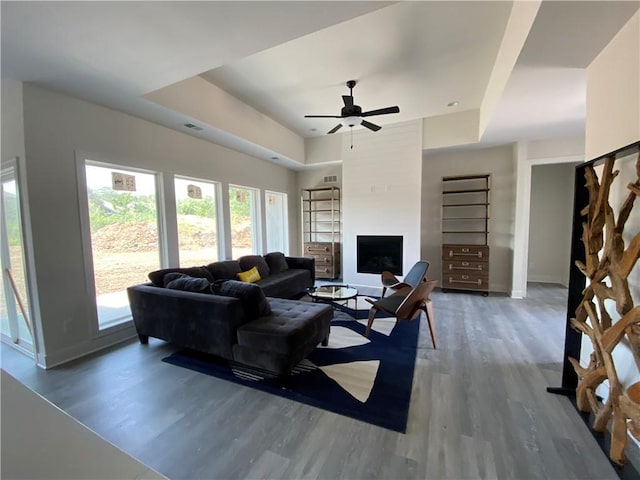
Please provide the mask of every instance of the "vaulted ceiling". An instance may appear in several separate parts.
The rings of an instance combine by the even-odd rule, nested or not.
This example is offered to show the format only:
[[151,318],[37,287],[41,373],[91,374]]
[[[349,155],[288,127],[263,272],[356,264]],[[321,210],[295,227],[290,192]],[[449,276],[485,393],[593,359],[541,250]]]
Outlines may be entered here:
[[[337,123],[332,119],[304,119],[304,114],[338,114],[347,91],[346,80],[358,80],[353,96],[364,111],[398,104],[401,113],[370,119],[380,125],[413,119],[436,119],[466,112],[478,112],[478,143],[502,143],[539,138],[583,134],[585,110],[585,68],[640,6],[639,1],[550,1],[541,3],[499,1],[335,2],[2,2],[2,77],[32,82],[149,120],[266,159],[279,155],[291,168],[304,168],[304,150],[280,148],[277,141],[264,141],[254,132],[267,125],[283,143],[304,144],[309,138],[323,135]],[[196,133],[183,127],[188,121],[204,128]]]

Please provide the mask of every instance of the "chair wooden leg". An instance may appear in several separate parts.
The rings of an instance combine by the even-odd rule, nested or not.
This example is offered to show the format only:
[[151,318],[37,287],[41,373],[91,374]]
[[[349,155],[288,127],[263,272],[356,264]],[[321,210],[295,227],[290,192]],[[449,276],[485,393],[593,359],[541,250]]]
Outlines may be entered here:
[[430,300],[425,303],[425,312],[430,333],[432,341],[433,348],[436,349],[435,333],[434,328],[435,323],[432,303]]
[[365,337],[368,337],[370,332],[373,321],[377,312],[377,308],[373,307],[372,307],[369,312],[368,318],[368,322],[365,334]]

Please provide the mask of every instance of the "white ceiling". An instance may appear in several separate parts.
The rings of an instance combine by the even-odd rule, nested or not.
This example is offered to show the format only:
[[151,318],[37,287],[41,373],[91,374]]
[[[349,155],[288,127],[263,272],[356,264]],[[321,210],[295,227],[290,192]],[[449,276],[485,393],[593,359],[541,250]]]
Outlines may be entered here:
[[[334,121],[303,119],[304,114],[338,114],[349,78],[359,80],[353,96],[364,111],[399,104],[401,114],[370,118],[380,124],[448,113],[447,102],[459,100],[458,111],[477,107],[484,93],[511,7],[511,2],[343,2],[2,2],[2,77],[35,83],[177,129],[189,118],[148,101],[142,95],[198,74],[304,137],[320,135],[335,125]],[[482,139],[483,144],[578,134],[584,132],[585,68],[640,6],[639,1],[549,1],[543,3],[510,80]],[[265,159],[274,153],[212,128],[203,137]]]
[[511,8],[511,2],[400,2],[399,3],[230,63],[203,74],[204,78],[303,136],[323,135],[338,123],[336,119],[304,119],[305,114],[338,115],[343,104],[341,96],[350,94],[345,82],[353,78],[359,81],[353,92],[355,103],[361,105],[364,111],[396,105],[400,107],[400,114],[368,118],[372,122],[382,125],[447,113],[447,102],[459,100],[458,111],[480,107]]

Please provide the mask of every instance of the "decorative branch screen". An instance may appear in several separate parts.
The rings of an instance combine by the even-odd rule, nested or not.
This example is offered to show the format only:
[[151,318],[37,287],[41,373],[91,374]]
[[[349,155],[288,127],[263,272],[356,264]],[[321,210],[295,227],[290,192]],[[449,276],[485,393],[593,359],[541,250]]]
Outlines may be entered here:
[[[635,198],[640,196],[640,149],[636,147],[632,160],[635,165],[629,178],[621,178],[619,170],[613,170],[621,156],[613,154],[606,157],[599,177],[593,163],[583,168],[590,202],[580,213],[584,218],[582,240],[585,250],[585,261],[575,263],[587,280],[582,299],[571,319],[572,327],[588,336],[593,346],[588,365],[583,367],[576,358],[568,358],[579,378],[576,394],[577,407],[581,411],[595,414],[593,429],[604,433],[610,423],[611,435],[610,458],[621,465],[627,460],[624,453],[628,438],[627,431],[640,441],[640,382],[624,385],[616,365],[614,349],[623,342],[632,352],[636,368],[640,370],[640,298],[634,298],[639,290],[637,265],[640,254],[640,221],[634,206],[640,210]],[[611,204],[612,186],[619,186],[619,182],[626,182],[626,198],[614,209]],[[603,405],[596,394],[596,388],[608,382],[608,397]]]

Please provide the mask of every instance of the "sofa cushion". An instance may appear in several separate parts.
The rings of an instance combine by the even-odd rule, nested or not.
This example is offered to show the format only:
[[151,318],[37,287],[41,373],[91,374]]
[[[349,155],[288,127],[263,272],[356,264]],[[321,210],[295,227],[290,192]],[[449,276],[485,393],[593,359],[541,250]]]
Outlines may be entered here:
[[326,304],[275,299],[270,299],[272,314],[267,317],[262,317],[247,323],[239,327],[237,333],[239,346],[254,348],[256,350],[273,352],[289,356],[311,340],[311,349],[321,341],[328,336],[330,323],[333,316],[333,310],[331,306]]
[[284,253],[280,252],[272,252],[265,255],[264,258],[269,267],[270,271],[270,275],[276,274],[286,270],[289,268]]
[[252,268],[244,272],[242,272],[238,273],[238,279],[243,282],[254,283],[261,279],[261,277],[256,267],[252,267]]
[[239,258],[238,260],[240,267],[241,271],[247,271],[253,267],[257,268],[261,278],[267,278],[270,274],[269,267],[263,256],[257,255],[248,255]]
[[210,287],[211,283],[205,278],[197,278],[176,272],[172,272],[165,275],[164,282],[166,288],[200,293],[212,293]]
[[168,273],[173,273],[175,272],[180,273],[197,278],[205,278],[210,282],[214,281],[207,267],[190,267],[186,268],[174,267],[162,269],[151,272],[147,275],[154,285],[158,287],[164,287],[164,276]]
[[248,283],[232,280],[223,283],[218,290],[218,295],[234,297],[239,299],[244,309],[247,320],[252,320],[262,316],[266,316],[271,314],[271,308],[262,289],[257,285],[252,283]]
[[206,270],[207,269],[214,280],[237,280],[237,274],[241,272],[241,269],[238,261],[232,260],[227,260],[225,261],[220,261],[212,263],[206,266]]
[[269,297],[275,297],[288,299],[297,297],[308,288],[313,286],[313,282],[311,278],[311,274],[308,270],[294,269],[287,270],[267,277],[256,282],[264,291],[265,295]]

